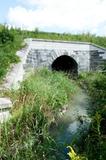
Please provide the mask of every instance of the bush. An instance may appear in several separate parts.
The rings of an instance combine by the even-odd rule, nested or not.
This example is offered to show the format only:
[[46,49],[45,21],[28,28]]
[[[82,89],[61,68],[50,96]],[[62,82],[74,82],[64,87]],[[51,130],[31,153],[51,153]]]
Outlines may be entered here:
[[13,30],[10,30],[6,27],[4,25],[0,31],[0,48],[1,46],[0,51],[0,81],[2,81],[2,80],[6,74],[12,63],[16,63],[19,62],[19,58],[16,54],[16,51],[22,47],[21,42],[22,44],[22,39],[20,37],[22,36],[18,36],[17,38],[17,33],[15,33],[15,35]]
[[10,42],[10,43],[14,41],[14,35],[11,33],[10,32],[8,29],[9,28],[4,27],[2,31],[0,33],[0,44],[5,44],[9,42]]

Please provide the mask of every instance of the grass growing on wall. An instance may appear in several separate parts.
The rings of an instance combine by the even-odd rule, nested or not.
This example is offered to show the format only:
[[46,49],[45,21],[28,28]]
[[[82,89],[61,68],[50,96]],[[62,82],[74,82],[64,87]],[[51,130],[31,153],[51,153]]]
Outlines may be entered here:
[[55,116],[57,116],[60,108],[65,104],[69,102],[78,89],[77,85],[73,81],[68,79],[63,73],[58,73],[49,71],[46,69],[42,69],[44,70],[36,71],[30,77],[22,83],[21,87],[17,92],[15,96],[14,95],[11,97],[15,97],[16,102],[12,111],[13,116],[11,120],[9,122],[2,124],[4,125],[0,127],[0,156],[1,160],[37,160],[55,160],[58,158],[61,160],[63,159],[58,150],[59,150],[58,146],[56,144],[49,134],[48,129],[49,131],[49,126],[52,121],[55,121]]

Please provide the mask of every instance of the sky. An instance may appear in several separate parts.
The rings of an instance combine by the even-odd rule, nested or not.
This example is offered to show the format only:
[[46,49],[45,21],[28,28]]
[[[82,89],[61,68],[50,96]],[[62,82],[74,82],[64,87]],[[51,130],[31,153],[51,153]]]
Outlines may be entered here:
[[39,28],[39,30],[51,32],[68,33],[75,33],[73,34],[81,33],[85,33],[89,32],[93,34],[99,35],[106,36],[106,0],[0,0],[0,23],[6,23],[10,25],[15,27],[19,27],[25,29],[32,30],[36,28]]

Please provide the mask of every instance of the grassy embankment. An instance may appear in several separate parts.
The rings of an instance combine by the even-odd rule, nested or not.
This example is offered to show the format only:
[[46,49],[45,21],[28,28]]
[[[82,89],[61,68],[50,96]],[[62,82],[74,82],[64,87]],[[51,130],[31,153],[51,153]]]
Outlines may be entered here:
[[90,96],[91,98],[92,112],[91,110],[92,116],[92,120],[90,128],[88,134],[82,139],[81,144],[83,144],[81,148],[82,152],[85,153],[88,158],[88,160],[105,160],[106,158],[106,73],[84,73],[79,76],[79,80],[81,87],[85,89]]
[[[73,94],[74,96],[79,89],[74,80],[69,80],[67,76],[62,73],[57,73],[46,70],[40,70],[42,71],[37,71],[33,74],[26,80],[22,83],[21,88],[17,91],[9,93],[9,95],[14,102],[14,106],[12,110],[12,115],[13,115],[12,119],[1,127],[1,141],[0,146],[1,160],[5,159],[8,160],[12,159],[15,160],[22,159],[29,160],[33,159],[38,160],[56,160],[54,159],[64,160],[64,157],[59,147],[51,137],[49,133],[49,127],[52,122],[55,122],[55,119],[58,117],[59,109],[71,100],[73,99]],[[75,156],[80,159],[77,160],[86,160],[85,156],[90,160],[105,160],[106,156],[106,91],[105,93],[106,87],[106,75],[101,73],[84,73],[79,76],[78,80],[77,80],[81,87],[85,89],[92,99],[91,98],[92,112],[92,117],[91,115],[92,120],[91,125],[89,131],[86,135],[83,135],[82,139],[78,142],[71,144],[74,149],[74,145],[77,144],[77,152],[82,155],[86,155],[82,158],[82,156]]]
[[[64,74],[60,73],[53,73],[47,70],[40,70],[42,71],[37,71],[26,80],[22,84],[20,89],[16,92],[10,93],[10,97],[13,99],[14,105],[12,112],[13,116],[11,120],[4,125],[1,129],[1,142],[0,147],[1,159],[7,159],[5,160],[16,159],[23,159],[27,160],[31,159],[42,160],[52,160],[57,159],[63,160],[64,158],[60,151],[59,147],[51,137],[49,133],[49,127],[51,123],[55,121],[58,116],[59,110],[64,104],[68,103],[79,89],[75,81],[68,79]],[[89,160],[105,160],[106,156],[106,129],[105,131],[106,123],[106,91],[105,93],[106,87],[106,75],[101,73],[84,73],[79,76],[78,83],[85,89],[92,99],[91,98],[92,112],[92,121],[88,134],[84,135],[79,143],[75,142],[77,146],[77,151],[78,153],[86,156]],[[81,156],[77,156],[80,158],[78,160],[87,159],[85,158],[81,158]],[[74,148],[74,144],[72,144],[73,147],[76,151],[76,148]]]
[[4,123],[0,130],[0,154],[1,160],[37,160],[52,160],[61,159],[61,160],[64,158],[60,155],[59,148],[59,147],[51,137],[49,133],[49,127],[52,121],[53,123],[58,116],[59,110],[63,105],[68,103],[72,99],[73,95],[77,92],[79,88],[73,80],[69,80],[63,73],[52,73],[51,71],[45,70],[40,70],[42,71],[37,71],[33,74],[26,80],[22,83],[21,88],[16,92],[11,93],[10,96],[13,100],[13,102],[15,102],[14,106],[12,110],[12,114],[13,116],[11,120],[6,123]]

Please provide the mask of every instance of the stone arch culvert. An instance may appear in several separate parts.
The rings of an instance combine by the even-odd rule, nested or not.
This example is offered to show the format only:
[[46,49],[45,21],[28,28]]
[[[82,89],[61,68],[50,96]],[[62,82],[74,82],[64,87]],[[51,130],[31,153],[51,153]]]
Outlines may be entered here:
[[58,57],[53,61],[53,63],[51,65],[52,70],[55,71],[61,71],[65,72],[69,74],[72,74],[77,75],[78,73],[78,65],[76,61],[71,57],[67,55],[62,55]]

